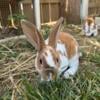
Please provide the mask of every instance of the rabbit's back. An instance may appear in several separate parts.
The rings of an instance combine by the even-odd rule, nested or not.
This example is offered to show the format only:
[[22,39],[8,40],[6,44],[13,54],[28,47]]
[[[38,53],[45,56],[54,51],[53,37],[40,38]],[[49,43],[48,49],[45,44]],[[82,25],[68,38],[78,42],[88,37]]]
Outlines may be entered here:
[[66,55],[69,59],[73,57],[77,52],[78,54],[78,43],[77,42],[72,35],[69,34],[64,32],[61,32],[59,35],[58,40],[57,38],[58,42],[57,40],[57,46],[56,50],[58,50],[60,52],[65,55],[66,53]]

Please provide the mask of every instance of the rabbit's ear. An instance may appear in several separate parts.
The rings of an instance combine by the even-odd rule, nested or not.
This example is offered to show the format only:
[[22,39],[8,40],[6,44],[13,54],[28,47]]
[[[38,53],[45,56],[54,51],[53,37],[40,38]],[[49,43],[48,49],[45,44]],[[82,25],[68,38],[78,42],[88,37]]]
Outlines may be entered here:
[[22,29],[28,40],[34,47],[35,45],[35,47],[39,52],[42,48],[43,50],[43,48],[45,45],[44,41],[42,36],[34,25],[28,21],[24,20],[21,20],[21,23]]
[[63,17],[61,17],[54,26],[49,36],[49,40],[48,44],[51,46],[55,48],[56,44],[57,37],[59,34],[59,29],[61,25],[64,20]]

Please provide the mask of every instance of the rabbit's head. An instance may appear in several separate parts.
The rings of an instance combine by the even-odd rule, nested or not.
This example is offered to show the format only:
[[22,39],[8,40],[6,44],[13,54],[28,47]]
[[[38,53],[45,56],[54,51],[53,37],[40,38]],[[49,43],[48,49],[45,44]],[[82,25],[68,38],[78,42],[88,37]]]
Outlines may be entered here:
[[84,35],[85,34],[87,36],[95,36],[97,33],[97,27],[95,23],[95,21],[93,17],[90,17],[86,18],[83,24]]
[[22,20],[21,23],[22,29],[28,40],[36,49],[37,50],[37,54],[35,62],[35,65],[36,69],[40,75],[42,80],[47,80],[45,81],[54,80],[56,77],[58,69],[60,66],[60,61],[58,52],[56,50],[56,46],[57,42],[56,44],[57,37],[59,34],[59,32],[58,31],[61,24],[63,22],[63,18],[60,18],[55,25],[52,30],[50,34],[48,39],[48,43],[45,43],[45,42],[42,36],[35,26],[31,23],[25,20]]

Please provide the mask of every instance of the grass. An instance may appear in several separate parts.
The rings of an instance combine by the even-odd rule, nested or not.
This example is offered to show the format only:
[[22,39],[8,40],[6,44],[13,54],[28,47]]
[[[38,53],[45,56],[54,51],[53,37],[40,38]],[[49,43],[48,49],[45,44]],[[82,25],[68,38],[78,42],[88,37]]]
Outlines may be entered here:
[[[14,98],[17,98],[19,100],[99,100],[100,98],[100,71],[99,69],[94,72],[90,70],[91,66],[85,66],[86,68],[81,71],[81,70],[79,71],[75,77],[67,80],[62,80],[60,79],[53,82],[47,82],[41,83],[38,81],[36,81],[36,82],[32,84],[33,83],[29,84],[31,83],[26,79],[23,78],[21,84],[20,90],[21,92],[21,96],[17,90],[18,94],[16,93],[15,92],[16,97]],[[4,95],[2,98],[1,100],[6,100],[10,100],[11,96],[10,98],[11,94],[12,96],[11,91],[8,91],[8,94]],[[5,99],[3,97],[8,97]]]
[[[80,59],[80,64],[79,69],[76,75],[66,80],[60,79],[50,82],[41,82],[40,83],[38,74],[35,72],[34,65],[34,59],[36,52],[32,46],[25,40],[22,40],[10,42],[4,44],[0,44],[0,100],[100,100],[100,36],[93,38],[88,38],[84,37],[80,34],[75,33],[73,34],[78,41],[80,45],[80,50],[82,53],[83,54],[81,58]],[[48,27],[45,28],[47,28],[46,31],[48,34],[49,30]],[[43,35],[47,36],[47,34],[45,34]]]

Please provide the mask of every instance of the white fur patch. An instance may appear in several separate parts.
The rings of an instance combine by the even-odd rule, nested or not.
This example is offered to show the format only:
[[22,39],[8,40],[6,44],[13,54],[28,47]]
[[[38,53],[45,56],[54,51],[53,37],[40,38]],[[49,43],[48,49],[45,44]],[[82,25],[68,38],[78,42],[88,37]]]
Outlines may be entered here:
[[68,66],[68,62],[69,64],[68,59],[66,56],[60,54],[60,66],[58,74],[58,77]]
[[61,43],[57,43],[57,45],[56,50],[61,52],[62,54],[66,54],[67,55],[66,49],[65,45]]
[[57,45],[56,50],[61,52],[60,54],[59,52],[60,58],[60,66],[58,75],[60,75],[68,66],[68,62],[67,53],[65,45],[61,43],[57,43]]
[[49,40],[50,39],[46,39],[45,42],[46,46],[48,44]]
[[53,56],[49,50],[47,52],[48,56],[47,54],[46,59],[47,64],[51,67],[55,67],[55,63],[53,59]]
[[79,64],[79,55],[77,53],[76,55],[72,57],[69,61],[69,64],[70,68],[65,72],[64,76],[65,78],[69,78],[70,75],[75,75],[76,71],[77,72]]

